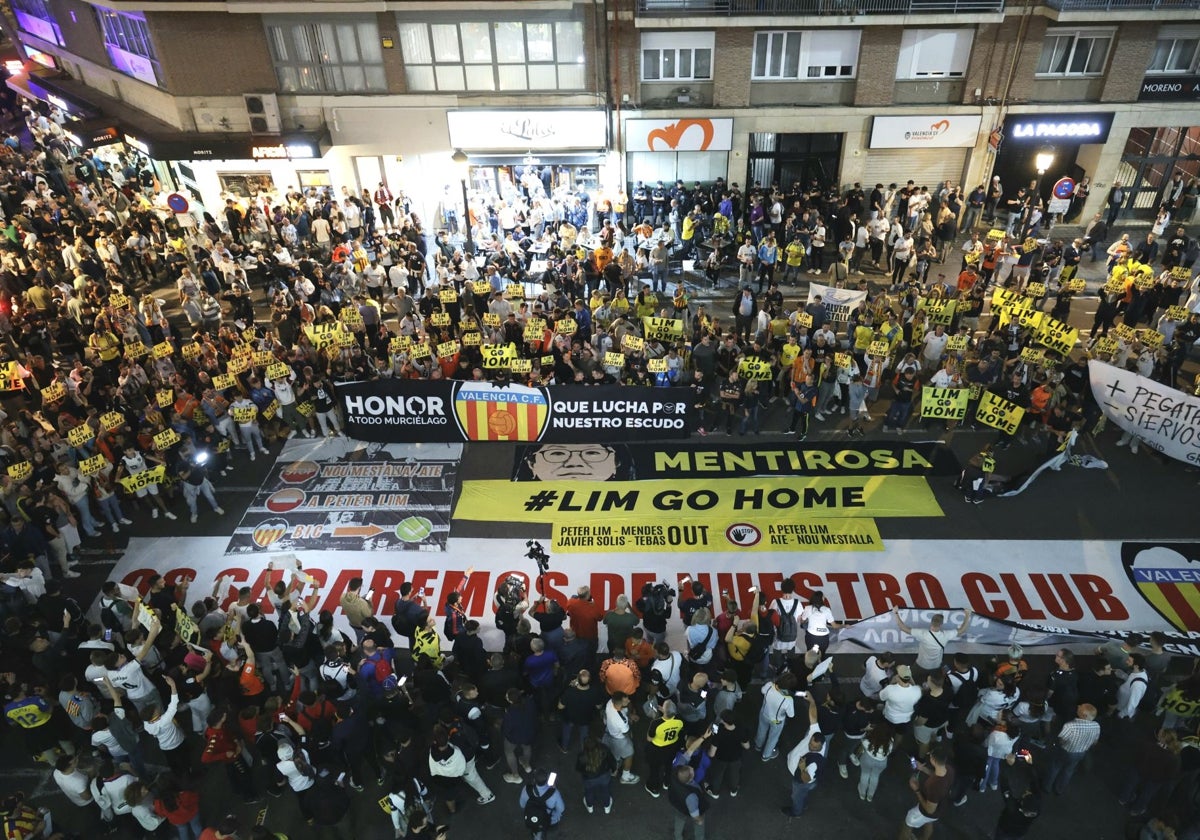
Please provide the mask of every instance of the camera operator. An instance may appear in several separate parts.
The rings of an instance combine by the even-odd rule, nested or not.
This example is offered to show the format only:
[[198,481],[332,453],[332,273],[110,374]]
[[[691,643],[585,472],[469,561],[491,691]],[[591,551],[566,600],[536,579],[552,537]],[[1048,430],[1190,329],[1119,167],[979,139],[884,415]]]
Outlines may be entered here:
[[672,605],[676,592],[664,581],[643,585],[642,595],[635,604],[635,608],[642,617],[642,624],[648,641],[655,645],[666,640],[667,622],[671,615]]
[[519,619],[528,606],[524,581],[516,575],[509,575],[501,584],[494,595],[493,602],[496,614],[496,625],[503,633],[505,638],[504,649],[505,654],[512,649]]

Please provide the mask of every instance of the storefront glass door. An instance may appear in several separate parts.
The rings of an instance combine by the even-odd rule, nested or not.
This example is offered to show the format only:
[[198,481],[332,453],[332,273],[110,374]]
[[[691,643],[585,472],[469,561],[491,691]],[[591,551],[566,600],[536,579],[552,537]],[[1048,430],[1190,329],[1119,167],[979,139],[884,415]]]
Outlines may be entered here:
[[1157,128],[1135,128],[1131,130],[1116,178],[1130,190],[1126,206],[1133,218],[1153,218],[1164,200],[1165,192],[1177,173],[1182,174],[1186,183],[1200,174],[1200,127],[1161,127]]

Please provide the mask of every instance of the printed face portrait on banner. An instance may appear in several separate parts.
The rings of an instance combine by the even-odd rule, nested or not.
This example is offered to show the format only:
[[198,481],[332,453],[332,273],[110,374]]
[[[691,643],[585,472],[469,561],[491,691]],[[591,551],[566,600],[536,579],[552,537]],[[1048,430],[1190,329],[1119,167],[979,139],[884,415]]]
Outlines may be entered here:
[[546,444],[533,451],[529,457],[529,470],[537,481],[571,480],[609,481],[616,477],[617,462],[616,453],[613,447],[601,444]]

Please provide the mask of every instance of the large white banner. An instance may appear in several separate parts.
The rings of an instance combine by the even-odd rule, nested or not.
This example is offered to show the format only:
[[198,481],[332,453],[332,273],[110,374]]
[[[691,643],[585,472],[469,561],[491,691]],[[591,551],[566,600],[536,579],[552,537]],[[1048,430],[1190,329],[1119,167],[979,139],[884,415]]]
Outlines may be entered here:
[[826,308],[829,321],[840,322],[846,322],[849,318],[849,314],[866,300],[867,292],[858,290],[839,288],[811,282],[809,286],[808,302],[812,304],[819,295]]
[[873,117],[870,143],[870,149],[898,148],[903,149],[950,148],[973,147],[978,139],[981,117],[977,115],[930,115],[925,116]]
[[[635,552],[554,554],[544,581],[546,591],[565,601],[582,585],[589,585],[596,600],[607,609],[621,593],[636,599],[645,584],[663,580],[682,591],[686,575],[703,583],[711,593],[728,593],[744,611],[757,587],[768,602],[779,594],[783,579],[790,576],[802,597],[822,589],[837,617],[857,621],[888,613],[894,605],[915,609],[908,623],[927,623],[931,611],[970,608],[983,620],[1017,622],[1041,632],[1118,632],[1163,630],[1174,635],[1179,652],[1200,655],[1190,638],[1200,639],[1200,616],[1191,605],[1198,602],[1200,542],[1143,543],[1091,541],[888,540],[885,551],[780,553],[729,551],[690,555]],[[284,555],[267,550],[250,555],[223,556],[225,537],[134,539],[109,578],[145,590],[151,574],[162,573],[169,583],[192,577],[189,599],[197,600],[214,592],[224,606],[236,597],[238,587],[251,586],[253,599],[271,611],[265,592],[279,579],[295,585],[302,579],[288,571],[298,558],[305,573],[321,584],[317,609],[331,609],[345,627],[338,601],[353,577],[362,577],[378,615],[390,617],[401,584],[406,581],[428,591],[428,601],[439,615],[447,593],[457,585],[467,567],[476,569],[463,590],[464,609],[484,624],[486,644],[499,644],[491,609],[492,594],[509,573],[536,580],[536,568],[523,539],[450,539],[445,552],[299,551]],[[886,618],[847,635],[847,644],[901,645],[905,641],[886,626]],[[1003,647],[1011,637],[1010,629],[979,626],[971,642],[979,648]],[[670,624],[673,638],[683,632],[677,617]]]
[[630,119],[625,122],[625,146],[627,152],[727,151],[732,148],[733,118],[679,118],[675,119]]
[[1172,458],[1193,464],[1200,464],[1200,399],[1139,375],[1093,359],[1089,364],[1089,377],[1094,396],[1108,418],[1124,430],[1136,435],[1149,446]]

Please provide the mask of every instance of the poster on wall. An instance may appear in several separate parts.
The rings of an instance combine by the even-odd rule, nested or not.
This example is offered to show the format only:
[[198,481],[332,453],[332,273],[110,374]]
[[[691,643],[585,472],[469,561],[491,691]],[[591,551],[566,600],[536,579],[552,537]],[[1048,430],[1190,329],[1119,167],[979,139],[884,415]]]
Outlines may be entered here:
[[627,152],[676,152],[727,151],[732,148],[733,118],[718,119],[697,117],[693,118],[661,119],[631,119],[625,121],[625,146]]
[[909,149],[973,147],[977,141],[982,118],[978,115],[964,115],[942,115],[885,117],[879,116],[873,118],[870,145],[870,149]]
[[272,193],[276,190],[272,175],[266,172],[232,173],[217,172],[217,175],[222,192],[244,199],[250,199],[262,193]]
[[227,554],[260,554],[285,550],[444,551],[450,530],[450,512],[462,449],[461,444],[367,444],[340,437],[323,440],[289,440],[227,544]]

